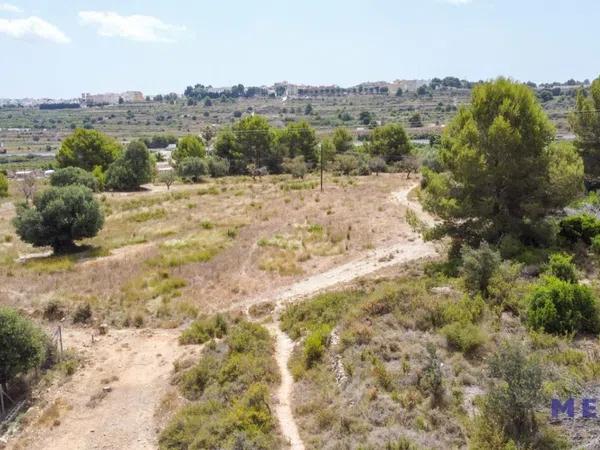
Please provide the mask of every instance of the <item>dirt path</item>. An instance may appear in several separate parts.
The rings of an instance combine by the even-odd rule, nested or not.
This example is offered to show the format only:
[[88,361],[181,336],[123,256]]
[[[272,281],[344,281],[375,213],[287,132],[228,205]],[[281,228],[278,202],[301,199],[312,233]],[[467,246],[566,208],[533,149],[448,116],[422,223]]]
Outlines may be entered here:
[[82,349],[87,362],[85,367],[75,372],[72,379],[59,387],[47,398],[48,406],[40,411],[31,411],[32,423],[17,442],[21,445],[7,448],[25,448],[29,450],[108,449],[126,449],[147,450],[157,448],[156,436],[157,418],[154,413],[166,392],[170,389],[169,378],[175,360],[187,353],[197,354],[198,348],[179,346],[177,340],[181,330],[111,330],[107,336],[96,337],[96,342],[92,344],[89,330],[65,330],[64,341],[67,345]]
[[[287,335],[281,331],[279,321],[279,314],[285,305],[291,301],[311,296],[339,284],[342,284],[386,267],[424,258],[436,256],[437,252],[433,244],[428,242],[424,242],[418,234],[412,233],[405,241],[371,251],[364,257],[334,268],[326,272],[312,276],[277,292],[270,298],[258,298],[244,304],[246,311],[254,304],[266,301],[275,302],[275,321],[269,328],[276,341],[276,360],[281,373],[281,384],[276,393],[276,413],[284,439],[287,440],[292,450],[303,450],[304,446],[294,419],[291,404],[291,395],[293,383],[293,378],[288,368],[288,364],[294,345]],[[427,225],[434,225],[433,219],[423,211],[420,204],[409,200],[408,194],[415,186],[413,185],[401,191],[393,193],[393,198],[402,205],[415,211],[418,217]]]

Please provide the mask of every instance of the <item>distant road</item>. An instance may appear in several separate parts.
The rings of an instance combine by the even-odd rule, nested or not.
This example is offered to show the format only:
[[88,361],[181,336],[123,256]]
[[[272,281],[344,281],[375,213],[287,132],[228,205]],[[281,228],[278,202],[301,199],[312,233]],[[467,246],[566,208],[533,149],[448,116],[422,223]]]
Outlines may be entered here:
[[46,157],[50,158],[56,156],[56,151],[51,151],[53,152],[14,152],[0,153],[0,157]]

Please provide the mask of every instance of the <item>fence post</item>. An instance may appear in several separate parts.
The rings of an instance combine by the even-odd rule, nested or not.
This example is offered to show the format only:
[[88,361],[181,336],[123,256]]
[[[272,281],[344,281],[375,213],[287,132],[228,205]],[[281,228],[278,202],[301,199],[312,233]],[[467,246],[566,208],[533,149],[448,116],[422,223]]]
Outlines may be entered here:
[[4,393],[2,385],[0,383],[0,405],[2,416],[6,415],[5,414],[4,397]]

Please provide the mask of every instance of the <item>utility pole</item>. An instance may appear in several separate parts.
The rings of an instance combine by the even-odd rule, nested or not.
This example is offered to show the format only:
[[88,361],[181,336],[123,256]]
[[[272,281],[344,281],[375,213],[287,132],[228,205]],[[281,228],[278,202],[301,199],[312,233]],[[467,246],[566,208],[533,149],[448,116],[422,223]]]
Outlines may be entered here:
[[323,191],[323,163],[324,165],[323,158],[323,152],[322,143],[319,143],[320,151],[320,189],[322,193]]

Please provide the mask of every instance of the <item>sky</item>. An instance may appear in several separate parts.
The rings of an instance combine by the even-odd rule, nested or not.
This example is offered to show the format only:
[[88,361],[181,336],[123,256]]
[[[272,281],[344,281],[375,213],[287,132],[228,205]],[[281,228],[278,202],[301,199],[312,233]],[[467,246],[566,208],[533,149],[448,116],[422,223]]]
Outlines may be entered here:
[[600,14],[600,2],[593,0],[307,0],[300,1],[238,0],[86,0],[0,0],[0,98],[74,98],[85,92],[97,93],[140,90],[146,94],[182,92],[186,86],[198,83],[218,87],[241,83],[246,86],[267,85],[283,80],[304,84],[335,84],[349,86],[365,81],[385,81],[453,76],[474,81],[494,78],[501,75],[524,81],[545,82],[597,78],[600,74],[600,42],[597,25]]

